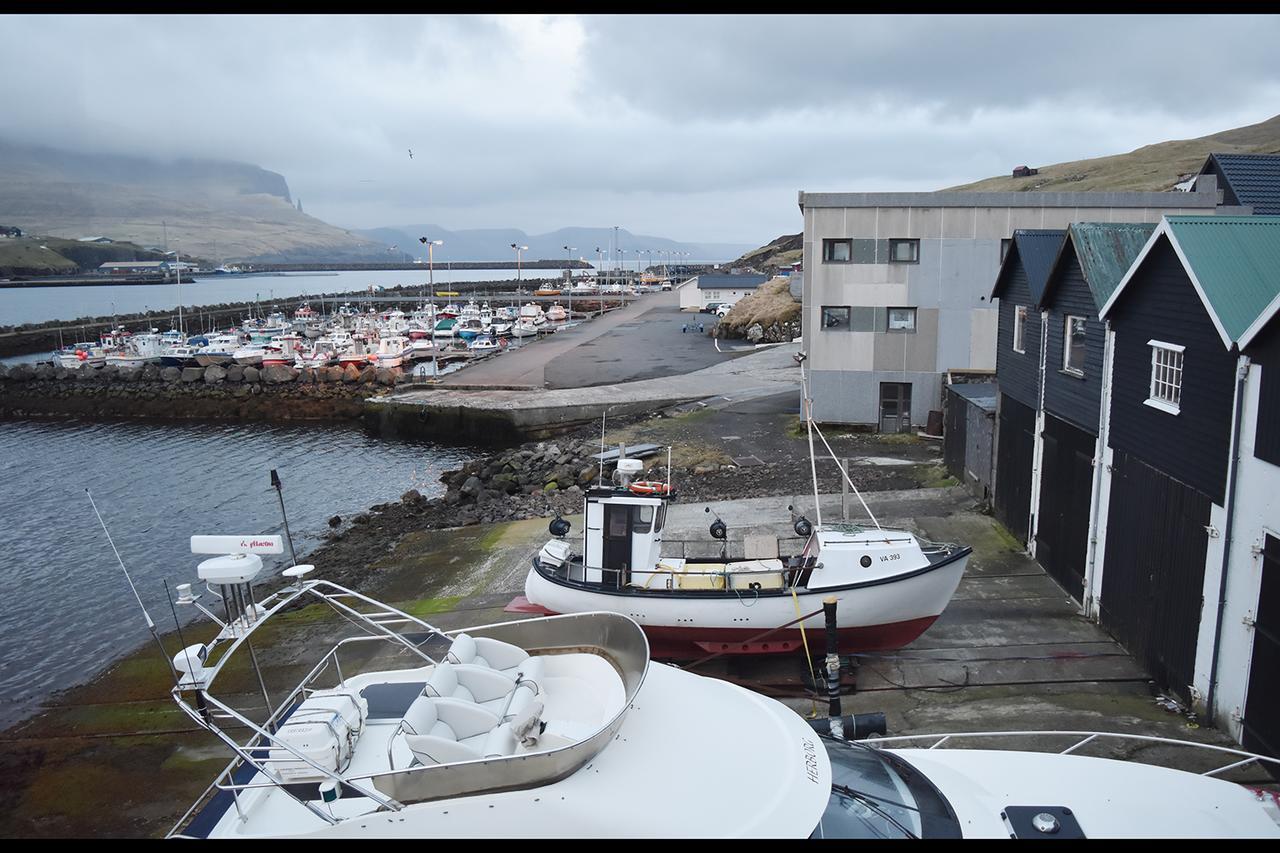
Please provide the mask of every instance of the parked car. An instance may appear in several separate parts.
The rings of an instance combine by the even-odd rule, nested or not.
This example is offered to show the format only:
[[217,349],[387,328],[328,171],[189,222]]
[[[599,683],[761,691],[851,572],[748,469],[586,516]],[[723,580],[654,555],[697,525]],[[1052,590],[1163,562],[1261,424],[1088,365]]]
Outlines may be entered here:
[[721,302],[710,302],[701,309],[702,312],[715,314],[721,306],[725,304]]

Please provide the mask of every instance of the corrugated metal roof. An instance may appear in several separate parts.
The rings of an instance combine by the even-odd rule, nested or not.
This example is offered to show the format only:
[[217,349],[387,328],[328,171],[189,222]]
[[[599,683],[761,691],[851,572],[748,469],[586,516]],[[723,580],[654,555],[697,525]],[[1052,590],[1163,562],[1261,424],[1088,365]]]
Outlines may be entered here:
[[[1106,303],[1156,228],[1156,223],[1074,223],[1068,227],[1068,233],[1054,270],[1066,252],[1073,250],[1098,308]],[[1046,304],[1059,276],[1051,274],[1041,304]]]
[[1270,154],[1241,154],[1215,153],[1210,155],[1210,159],[1216,161],[1220,170],[1240,204],[1252,206],[1254,215],[1280,215],[1280,155]]
[[985,411],[995,412],[999,386],[995,383],[956,383],[948,386],[952,391]]
[[1275,301],[1280,292],[1280,216],[1217,217],[1213,216],[1167,216],[1168,227],[1179,253],[1189,267],[1205,299],[1227,337],[1236,343]]
[[1048,277],[1065,235],[1065,230],[1047,229],[1017,229],[1013,235],[1014,242],[1000,268],[991,298],[1000,298],[1007,271],[1017,263],[1021,263],[1026,273],[1033,304],[1041,301]]

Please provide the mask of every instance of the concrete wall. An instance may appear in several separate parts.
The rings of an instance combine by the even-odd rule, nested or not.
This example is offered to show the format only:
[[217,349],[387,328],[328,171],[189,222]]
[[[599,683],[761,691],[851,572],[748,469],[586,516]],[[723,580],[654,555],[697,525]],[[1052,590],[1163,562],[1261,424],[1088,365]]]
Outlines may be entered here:
[[[997,314],[988,297],[999,267],[1001,242],[1019,228],[1062,228],[1077,221],[1157,222],[1163,213],[1214,213],[1217,187],[1194,193],[899,193],[799,194],[804,218],[804,262],[803,339],[814,375],[826,374],[825,382],[838,399],[830,403],[834,422],[878,424],[878,382],[902,382],[932,374],[935,379],[912,388],[913,422],[923,426],[930,410],[941,409],[941,375],[949,369],[995,369]],[[909,343],[897,335],[882,334],[853,322],[851,330],[822,330],[820,319],[822,306],[849,306],[853,317],[889,307],[917,308],[917,339]],[[919,263],[889,263],[890,239],[919,239]],[[838,263],[823,261],[823,239],[851,239],[851,261]]]

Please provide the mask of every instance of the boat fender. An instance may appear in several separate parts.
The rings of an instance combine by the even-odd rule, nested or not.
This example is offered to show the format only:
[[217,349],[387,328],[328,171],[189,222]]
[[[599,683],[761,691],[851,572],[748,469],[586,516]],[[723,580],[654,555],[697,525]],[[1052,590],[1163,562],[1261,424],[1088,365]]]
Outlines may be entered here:
[[571,523],[558,514],[549,524],[548,529],[551,535],[557,537],[562,537],[568,534],[571,528]]
[[795,521],[794,530],[797,536],[807,538],[812,534],[813,527],[806,517],[802,516]]
[[712,538],[719,540],[724,540],[727,535],[727,527],[722,520],[717,518],[709,527],[709,532]]

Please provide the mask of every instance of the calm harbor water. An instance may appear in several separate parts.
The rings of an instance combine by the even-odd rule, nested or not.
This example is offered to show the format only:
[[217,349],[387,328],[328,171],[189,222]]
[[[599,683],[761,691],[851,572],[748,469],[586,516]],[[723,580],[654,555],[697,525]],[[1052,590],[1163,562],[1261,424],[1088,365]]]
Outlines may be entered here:
[[[178,284],[170,285],[130,285],[30,288],[0,288],[0,325],[12,325],[157,310],[175,309],[179,302]],[[322,274],[293,273],[264,276],[204,276],[182,285],[180,298],[184,307],[259,300],[268,308],[273,300],[302,296],[316,296],[348,292],[374,287],[427,286],[428,270],[402,271],[344,271]],[[436,267],[433,277],[435,286],[464,281],[503,281],[516,279],[516,270],[449,270]],[[524,281],[559,277],[559,270],[524,270],[521,275]]]
[[300,557],[321,541],[331,515],[345,518],[415,487],[429,498],[444,493],[439,474],[472,458],[470,450],[423,443],[381,441],[345,425],[299,425],[23,421],[0,423],[0,510],[7,524],[0,551],[0,726],[8,726],[29,714],[54,691],[86,680],[148,637],[145,623],[84,491],[88,487],[148,610],[162,632],[174,624],[162,584],[193,582],[200,557],[189,552],[189,536],[202,533],[269,534],[282,532],[277,494],[270,486],[269,469],[279,470],[290,527]]

